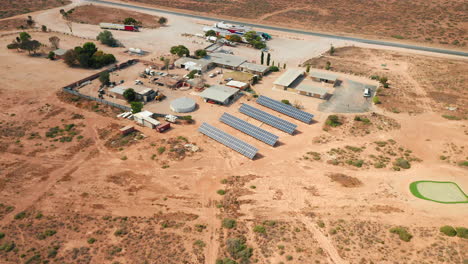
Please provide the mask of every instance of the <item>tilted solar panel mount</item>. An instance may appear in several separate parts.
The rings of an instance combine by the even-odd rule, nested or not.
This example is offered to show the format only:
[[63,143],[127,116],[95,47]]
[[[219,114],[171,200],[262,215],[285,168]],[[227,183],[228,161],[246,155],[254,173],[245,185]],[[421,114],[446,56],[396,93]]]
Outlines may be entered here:
[[220,121],[232,127],[265,143],[269,145],[274,146],[278,140],[278,136],[275,135],[261,128],[247,122],[234,116],[227,113],[225,113],[220,117]]
[[290,105],[285,104],[281,102],[270,98],[265,96],[261,96],[255,101],[259,104],[281,113],[308,124],[310,124],[314,116],[314,115],[298,109]]
[[198,131],[203,134],[234,150],[247,157],[253,159],[257,153],[258,149],[251,145],[221,130],[206,123],[204,123],[199,127]]
[[242,104],[242,105],[239,109],[240,112],[244,114],[260,121],[278,129],[287,133],[292,134],[293,134],[297,126],[297,125],[277,117],[270,114],[261,110],[246,104]]

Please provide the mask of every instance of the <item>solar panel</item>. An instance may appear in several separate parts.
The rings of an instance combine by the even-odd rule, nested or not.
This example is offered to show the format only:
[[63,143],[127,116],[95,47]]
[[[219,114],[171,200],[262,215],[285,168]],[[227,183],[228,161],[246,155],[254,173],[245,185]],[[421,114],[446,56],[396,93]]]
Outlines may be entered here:
[[232,149],[249,158],[253,159],[258,151],[258,149],[247,143],[229,134],[228,134],[221,130],[206,123],[204,123],[199,127],[198,131],[207,136]]
[[234,116],[227,113],[225,113],[220,117],[220,121],[228,125],[249,135],[269,145],[274,146],[279,137],[263,129],[249,123]]
[[293,134],[297,126],[297,125],[294,124],[263,111],[246,104],[242,104],[242,105],[239,110],[240,112],[260,121],[265,123],[280,130],[290,134]]
[[259,104],[281,113],[308,124],[312,121],[314,115],[298,109],[290,105],[288,105],[265,96],[261,96],[255,101]]

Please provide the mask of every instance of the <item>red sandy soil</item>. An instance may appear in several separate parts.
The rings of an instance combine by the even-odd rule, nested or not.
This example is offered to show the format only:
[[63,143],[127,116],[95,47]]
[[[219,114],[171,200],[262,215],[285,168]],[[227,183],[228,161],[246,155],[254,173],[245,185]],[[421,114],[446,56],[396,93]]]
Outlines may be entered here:
[[19,1],[15,0],[2,0],[0,7],[0,19],[10,17],[21,14],[52,8],[69,4],[72,1],[66,0],[23,0]]
[[118,23],[122,24],[124,19],[130,17],[134,18],[138,21],[141,22],[141,26],[148,28],[156,28],[162,26],[158,23],[159,17],[151,15],[128,10],[124,9],[114,8],[103,6],[89,4],[91,5],[82,5],[74,8],[71,14],[67,16],[67,19],[77,23],[81,23],[97,25],[102,22],[113,23]]
[[466,49],[468,29],[467,8],[465,0],[447,1],[443,0],[427,1],[422,0],[408,1],[343,0],[339,1],[329,1],[325,0],[311,1],[306,0],[292,1],[270,0],[247,0],[209,1],[187,0],[176,1],[164,0],[124,0],[128,2],[135,2],[153,5],[160,7],[173,8],[185,11],[214,15],[224,17],[240,18],[249,21],[308,29],[316,31],[349,34],[397,40],[397,39],[435,44],[449,45],[453,47],[462,47]]
[[[454,181],[467,191],[468,185],[465,168],[438,158],[443,154],[464,159],[468,154],[466,148],[466,120],[453,121],[442,118],[439,113],[427,110],[416,117],[405,114],[385,113],[376,106],[375,111],[389,117],[370,121],[375,123],[391,120],[393,125],[356,136],[344,130],[324,131],[322,125],[328,115],[311,108],[321,100],[301,97],[307,110],[314,113],[317,123],[307,125],[279,114],[274,114],[297,124],[299,132],[295,135],[286,134],[252,120],[247,120],[280,136],[281,145],[271,147],[218,122],[219,116],[225,111],[246,119],[237,112],[240,103],[254,104],[247,95],[229,107],[207,104],[197,97],[199,108],[192,114],[196,124],[175,124],[173,129],[161,134],[145,127],[136,126],[140,133],[127,137],[120,137],[115,129],[135,123],[117,118],[113,109],[59,93],[61,87],[92,74],[97,71],[68,67],[61,61],[53,61],[4,48],[16,35],[0,36],[1,113],[0,118],[0,230],[2,234],[0,256],[2,263],[39,263],[43,261],[75,263],[214,263],[219,258],[236,258],[239,264],[241,256],[232,253],[232,238],[245,242],[246,247],[254,249],[249,261],[261,263],[405,263],[431,260],[435,263],[461,263],[468,258],[468,240],[440,234],[439,227],[447,224],[457,226],[466,225],[467,210],[464,204],[438,204],[415,198],[407,189],[410,182],[423,179]],[[324,153],[331,148],[346,148],[391,139],[420,159],[409,169],[398,172],[384,169],[337,166],[303,156],[310,151]],[[207,121],[259,148],[261,156],[254,160],[250,160],[197,132],[198,124]],[[55,33],[31,32],[32,37],[46,44],[50,36],[59,35],[63,48],[81,45],[88,40]],[[272,90],[270,85],[279,74],[264,77],[255,90],[259,93],[293,100],[292,95]],[[413,236],[410,242],[404,242],[388,230],[396,226],[404,226]],[[98,45],[105,53],[114,53],[120,62],[132,58],[122,52],[125,48],[111,48]],[[194,143],[201,148],[200,152],[186,153],[179,147],[186,142]],[[224,218],[234,219],[237,223],[231,228],[221,225]],[[336,183],[328,176],[333,173],[343,173]],[[114,82],[121,78],[118,71],[110,75]],[[348,120],[353,120],[354,115],[346,115]],[[144,65],[133,65],[143,70]],[[327,140],[313,140],[317,137]]]

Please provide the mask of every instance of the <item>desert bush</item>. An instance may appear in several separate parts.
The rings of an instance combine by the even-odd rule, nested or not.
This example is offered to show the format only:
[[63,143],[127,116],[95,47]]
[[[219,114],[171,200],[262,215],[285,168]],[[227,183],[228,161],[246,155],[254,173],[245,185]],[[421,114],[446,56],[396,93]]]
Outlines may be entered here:
[[275,66],[270,66],[269,69],[269,71],[274,72],[278,72],[279,71],[279,67]]
[[245,237],[238,237],[236,238],[231,238],[227,239],[226,244],[226,249],[229,254],[236,260],[240,259],[241,263],[248,263],[249,259],[252,255],[253,253],[253,249],[248,247],[247,246]]
[[87,243],[92,244],[96,242],[96,239],[92,237],[88,239],[87,242]]
[[412,168],[411,167],[411,166],[410,162],[402,158],[399,158],[395,160],[394,165],[401,168],[406,169]]
[[376,96],[372,98],[374,104],[381,104],[381,102],[378,96]]
[[441,232],[448,236],[452,237],[457,235],[457,231],[451,226],[446,226],[448,225],[444,226],[440,228],[440,232]]
[[262,225],[256,225],[253,230],[254,232],[259,233],[265,234],[266,232],[266,228]]
[[221,189],[219,190],[217,190],[217,194],[221,195],[225,195],[226,191]]
[[325,124],[329,126],[336,127],[342,125],[342,123],[340,121],[338,116],[336,115],[329,115],[325,123],[327,123]]
[[468,228],[462,227],[456,227],[457,236],[461,238],[468,239]]
[[27,215],[25,211],[23,211],[15,215],[14,219],[19,220],[24,219]]
[[289,100],[284,99],[280,101],[284,104],[291,105],[289,101]]
[[226,228],[231,229],[236,227],[236,220],[228,218],[224,218],[222,222],[222,226]]
[[409,242],[413,236],[404,228],[402,227],[394,227],[389,230],[391,233],[398,234],[400,239],[406,242]]
[[161,154],[165,152],[166,148],[164,147],[158,147],[157,151],[159,155],[160,154]]

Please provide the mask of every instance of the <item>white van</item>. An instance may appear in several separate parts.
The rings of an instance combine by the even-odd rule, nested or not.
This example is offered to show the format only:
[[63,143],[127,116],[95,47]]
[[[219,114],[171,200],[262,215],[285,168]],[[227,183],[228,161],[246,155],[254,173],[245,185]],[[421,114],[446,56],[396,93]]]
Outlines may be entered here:
[[370,97],[371,95],[370,89],[369,88],[365,88],[363,95],[365,97]]

